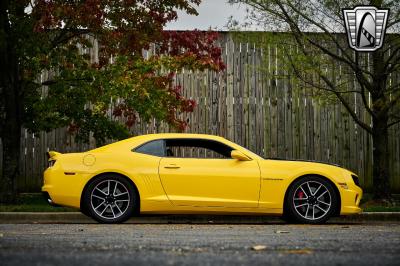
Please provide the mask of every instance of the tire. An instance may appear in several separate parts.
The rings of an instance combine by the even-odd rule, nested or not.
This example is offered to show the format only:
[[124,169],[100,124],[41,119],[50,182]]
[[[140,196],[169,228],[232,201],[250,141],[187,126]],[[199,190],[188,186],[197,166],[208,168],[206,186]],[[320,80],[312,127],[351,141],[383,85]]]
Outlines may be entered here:
[[83,196],[84,198],[83,209],[88,216],[101,223],[121,223],[133,216],[135,203],[136,203],[136,194],[132,185],[126,178],[115,174],[106,174],[97,177],[90,182]]
[[312,224],[318,224],[326,222],[331,217],[335,214],[338,204],[338,197],[332,184],[324,178],[317,176],[306,176],[295,181],[289,188],[285,204],[285,212],[284,216],[286,220],[297,223]]
[[86,216],[91,217],[90,213],[88,212],[87,207],[82,205],[81,210],[80,208],[81,213],[85,215]]

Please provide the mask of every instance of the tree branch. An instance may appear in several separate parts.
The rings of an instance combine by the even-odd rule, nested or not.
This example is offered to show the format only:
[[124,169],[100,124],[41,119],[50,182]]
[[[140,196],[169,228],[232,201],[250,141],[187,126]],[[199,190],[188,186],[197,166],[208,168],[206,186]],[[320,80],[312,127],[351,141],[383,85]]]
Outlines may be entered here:
[[[344,106],[345,108],[352,117],[354,121],[369,133],[372,134],[372,128],[361,120],[361,119],[357,117],[357,115],[352,109],[350,105],[341,94],[341,93],[336,90],[336,86],[324,75],[319,71],[315,71],[318,75],[331,89],[329,89],[325,87],[315,83],[307,79],[303,78],[303,77],[300,72],[294,64],[292,60],[289,60],[294,71],[297,77],[304,82],[313,87],[324,90],[329,91],[335,94],[336,96]],[[304,48],[302,48],[303,52],[306,52]]]
[[400,89],[400,82],[387,88],[386,92],[388,93],[392,93],[395,92]]
[[399,64],[400,56],[400,46],[398,46],[391,54],[387,59],[384,65],[385,73],[387,74],[391,73],[389,66],[389,65],[398,64]]
[[378,116],[382,114],[385,114],[387,112],[399,102],[400,102],[400,91],[398,94],[394,96],[392,100],[385,106],[382,109],[379,113]]
[[55,84],[64,82],[68,82],[83,81],[92,82],[93,80],[93,78],[77,78],[75,79],[68,79],[52,80],[47,80],[41,83],[41,85],[46,86],[54,85]]
[[400,123],[400,118],[399,120],[392,122],[387,125],[387,128],[389,128],[399,123]]
[[399,68],[400,64],[400,55],[395,58],[394,63],[390,64],[391,65],[387,67],[385,73],[383,73],[387,75],[389,74],[396,71]]
[[[358,65],[357,63],[356,63],[348,65],[354,70],[356,76],[359,81],[360,84],[364,84],[370,92],[373,90],[373,87],[363,74],[359,71]],[[347,63],[345,60],[341,60],[344,59],[334,53],[333,53],[326,48],[313,41],[309,39],[309,41],[310,43],[318,48],[326,54],[327,54],[337,60],[342,62]]]
[[387,24],[387,29],[388,29],[394,25],[398,23],[400,23],[400,18],[397,19]]
[[[350,55],[346,52],[340,44],[334,37],[332,33],[328,31],[325,27],[305,14],[300,10],[295,7],[294,6],[290,1],[285,2],[292,10],[298,14],[304,19],[308,21],[317,27],[321,30],[334,42],[336,46],[342,53],[345,57],[344,59],[342,56],[342,61],[348,64],[353,68],[358,67],[352,59]],[[280,1],[276,1],[282,12],[284,12],[285,16],[286,16],[287,20],[291,20],[291,18],[288,14],[288,13]],[[362,69],[358,69],[358,71],[363,71]]]
[[69,28],[65,28],[58,31],[62,31],[61,32],[51,43],[51,49],[53,49],[57,47],[59,45],[67,42],[72,39],[81,35],[90,33],[92,31],[85,29],[79,29]]
[[[335,91],[332,92],[339,98],[339,99],[345,107],[348,112],[352,117],[354,121],[358,124],[369,133],[372,134],[372,128],[368,125],[362,121],[357,116],[357,115],[352,109],[350,105],[344,98],[341,94]],[[319,74],[319,75],[329,87],[333,88],[335,87],[327,77],[320,73]]]
[[366,85],[368,90],[371,91],[373,87],[365,77],[364,78],[363,72],[368,74],[372,76],[371,72],[361,69],[357,63],[353,61],[353,60],[342,47],[330,32],[326,30],[323,26],[311,19],[307,16],[303,14],[300,10],[294,8],[293,5],[288,2],[287,4],[297,13],[318,27],[327,34],[330,38],[335,44],[336,46],[346,58],[342,57],[337,54],[333,53],[328,49],[318,44],[312,40],[300,30],[296,23],[292,19],[288,13],[283,5],[279,1],[275,1],[280,8],[285,18],[289,25],[296,26],[292,28],[300,35],[307,39],[310,43],[330,56],[350,66],[356,74],[358,80]]

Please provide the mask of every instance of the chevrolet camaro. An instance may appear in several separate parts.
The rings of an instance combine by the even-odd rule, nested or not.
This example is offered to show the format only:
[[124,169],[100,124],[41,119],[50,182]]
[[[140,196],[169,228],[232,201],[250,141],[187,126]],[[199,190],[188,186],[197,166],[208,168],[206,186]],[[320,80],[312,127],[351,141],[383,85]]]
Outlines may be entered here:
[[218,136],[197,134],[181,134],[170,133],[137,136],[85,152],[63,154],[52,151],[48,152],[49,166],[44,173],[43,193],[51,204],[78,208],[85,214],[102,223],[122,223],[134,215],[145,214],[226,214],[249,215],[278,215],[289,221],[300,223],[323,223],[333,216],[354,214],[360,212],[359,204],[362,194],[357,175],[347,170],[334,165],[305,161],[273,159],[266,159],[224,138]]

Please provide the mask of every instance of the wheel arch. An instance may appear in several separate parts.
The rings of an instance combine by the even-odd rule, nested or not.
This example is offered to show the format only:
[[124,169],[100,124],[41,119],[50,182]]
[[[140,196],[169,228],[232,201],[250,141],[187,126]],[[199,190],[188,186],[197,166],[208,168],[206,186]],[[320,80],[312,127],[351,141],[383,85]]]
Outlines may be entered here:
[[321,178],[325,180],[331,184],[334,189],[335,193],[337,197],[338,201],[334,215],[334,216],[338,216],[340,215],[341,207],[341,198],[339,190],[335,183],[329,178],[320,174],[304,174],[293,179],[287,187],[285,192],[283,204],[283,214],[284,216],[287,212],[287,201],[288,193],[290,189],[296,181],[302,178],[313,176],[315,177],[316,176]]
[[131,184],[134,189],[134,192],[137,199],[135,202],[134,214],[139,216],[140,212],[140,194],[137,186],[132,179],[125,175],[117,172],[104,172],[95,175],[87,181],[82,191],[80,199],[80,208],[83,213],[86,214],[86,210],[84,208],[85,204],[84,203],[85,200],[84,195],[89,185],[94,179],[99,177],[102,176],[110,174],[119,176],[125,179]]

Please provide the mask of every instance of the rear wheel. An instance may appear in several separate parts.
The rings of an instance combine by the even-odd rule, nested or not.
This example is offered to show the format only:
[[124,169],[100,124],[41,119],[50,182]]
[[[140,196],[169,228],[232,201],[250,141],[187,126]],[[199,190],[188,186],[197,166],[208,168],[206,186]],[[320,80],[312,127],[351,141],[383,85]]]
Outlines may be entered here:
[[84,194],[84,207],[87,214],[96,220],[102,223],[120,223],[125,221],[130,218],[133,214],[135,204],[135,196],[134,189],[130,183],[125,178],[118,175],[108,174],[107,175],[103,175],[96,178],[90,183]]
[[294,182],[289,189],[287,198],[286,199],[286,207],[285,214],[290,221],[301,223],[324,223],[334,214],[338,203],[338,199],[332,184],[323,178],[316,176],[307,176]]

